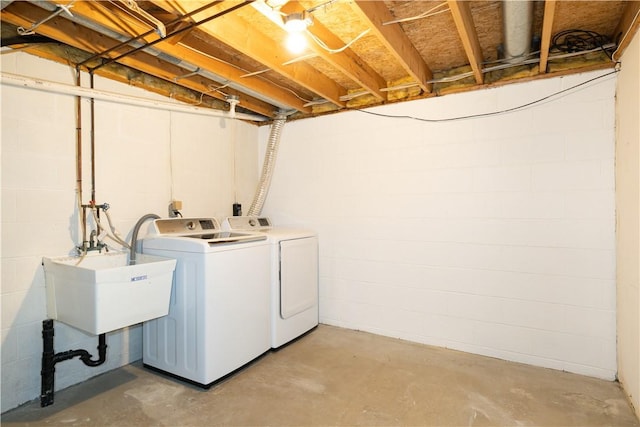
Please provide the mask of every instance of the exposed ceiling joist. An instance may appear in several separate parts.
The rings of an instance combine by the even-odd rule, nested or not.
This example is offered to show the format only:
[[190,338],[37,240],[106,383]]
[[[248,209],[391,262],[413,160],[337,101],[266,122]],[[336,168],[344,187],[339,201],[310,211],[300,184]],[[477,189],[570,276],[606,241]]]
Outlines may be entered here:
[[475,79],[478,84],[482,84],[484,80],[482,70],[482,51],[470,9],[469,2],[465,1],[449,0],[448,3],[450,10],[472,70]]
[[431,86],[428,82],[433,78],[433,73],[422,57],[413,45],[411,41],[398,24],[384,25],[385,22],[392,21],[394,18],[389,11],[384,2],[376,1],[366,1],[360,0],[352,3],[353,9],[369,22],[372,29],[383,44],[407,72],[411,76],[415,79],[419,86],[426,92],[431,92]]
[[615,40],[618,44],[616,51],[616,57],[613,59],[619,59],[622,53],[631,42],[633,35],[637,32],[640,27],[640,1],[627,1],[623,15],[613,34]]
[[540,73],[546,73],[552,34],[556,5],[556,0],[545,0],[541,40],[539,70]]

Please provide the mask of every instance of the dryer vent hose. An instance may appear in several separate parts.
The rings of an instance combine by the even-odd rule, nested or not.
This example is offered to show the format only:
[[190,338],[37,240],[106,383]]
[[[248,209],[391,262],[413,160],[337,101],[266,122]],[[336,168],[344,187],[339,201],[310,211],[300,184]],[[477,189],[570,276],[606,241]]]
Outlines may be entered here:
[[261,212],[270,186],[271,180],[275,166],[276,157],[279,143],[283,127],[286,122],[286,116],[278,116],[274,121],[272,125],[266,150],[263,164],[262,173],[256,192],[254,199],[248,212],[248,216],[259,216]]

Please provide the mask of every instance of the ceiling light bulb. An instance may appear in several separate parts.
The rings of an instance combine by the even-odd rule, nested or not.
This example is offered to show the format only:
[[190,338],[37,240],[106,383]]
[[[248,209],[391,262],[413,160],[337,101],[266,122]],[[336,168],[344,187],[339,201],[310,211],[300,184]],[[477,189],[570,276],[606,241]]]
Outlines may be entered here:
[[299,32],[293,32],[288,35],[286,41],[286,47],[291,53],[298,54],[302,53],[306,49],[307,45],[307,41],[303,33]]

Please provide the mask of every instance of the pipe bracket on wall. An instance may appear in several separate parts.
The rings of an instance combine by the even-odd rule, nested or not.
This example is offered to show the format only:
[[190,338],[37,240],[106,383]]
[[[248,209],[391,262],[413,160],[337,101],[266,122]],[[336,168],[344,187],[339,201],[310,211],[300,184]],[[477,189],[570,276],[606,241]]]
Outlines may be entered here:
[[93,361],[93,356],[86,350],[71,350],[58,353],[54,352],[54,322],[51,318],[43,321],[42,335],[43,339],[42,367],[41,372],[41,392],[40,399],[41,407],[52,405],[54,401],[55,364],[75,357],[79,355],[81,361],[87,366],[94,367],[101,365],[106,361],[106,338],[104,333],[99,335],[98,353],[98,359]]

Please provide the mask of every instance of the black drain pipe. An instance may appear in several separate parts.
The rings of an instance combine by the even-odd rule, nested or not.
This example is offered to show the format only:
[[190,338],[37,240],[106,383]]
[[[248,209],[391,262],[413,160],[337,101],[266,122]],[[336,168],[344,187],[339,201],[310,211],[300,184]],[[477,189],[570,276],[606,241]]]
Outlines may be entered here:
[[41,390],[40,401],[41,407],[49,406],[54,403],[54,392],[55,364],[79,356],[81,361],[87,366],[94,367],[101,365],[106,361],[106,349],[107,349],[105,333],[99,335],[99,343],[97,348],[99,353],[99,360],[92,360],[92,355],[86,350],[70,350],[58,353],[54,352],[54,322],[51,318],[43,321],[42,326],[43,348],[41,378]]

